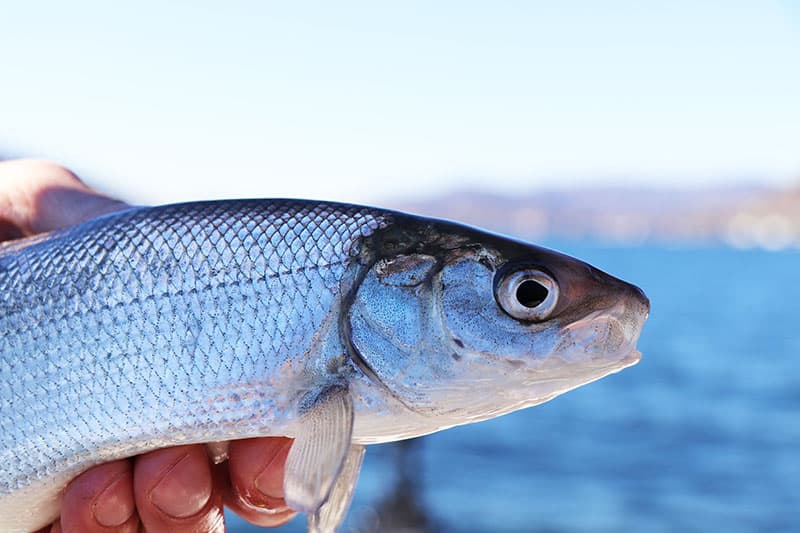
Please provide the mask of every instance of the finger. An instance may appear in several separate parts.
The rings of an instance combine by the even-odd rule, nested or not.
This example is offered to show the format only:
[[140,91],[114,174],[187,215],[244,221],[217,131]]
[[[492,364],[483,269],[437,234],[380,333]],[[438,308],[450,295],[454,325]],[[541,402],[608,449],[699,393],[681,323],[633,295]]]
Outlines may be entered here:
[[[100,465],[85,472],[70,482],[65,491],[61,507],[60,530],[65,533],[82,532],[91,533],[98,532],[136,533],[138,526],[138,518],[135,512],[133,492],[133,480],[131,464],[129,460],[120,460]],[[50,531],[60,531],[58,522]]]
[[95,192],[83,183],[76,175],[65,168],[50,162],[33,160],[0,161],[0,240],[3,235],[17,233],[21,236],[30,235],[60,228],[79,223],[99,215],[125,208],[126,204]]
[[295,516],[296,512],[288,508],[284,500],[283,483],[285,461],[292,443],[291,439],[278,437],[236,440],[230,443],[228,464],[231,486],[226,495],[225,503],[232,511],[253,524],[265,527],[274,527],[286,523]]
[[134,469],[134,493],[139,516],[147,533],[171,532],[224,531],[224,521],[222,509],[222,496],[219,490],[215,491],[212,474],[205,447],[201,445],[190,445],[157,450],[137,457]]

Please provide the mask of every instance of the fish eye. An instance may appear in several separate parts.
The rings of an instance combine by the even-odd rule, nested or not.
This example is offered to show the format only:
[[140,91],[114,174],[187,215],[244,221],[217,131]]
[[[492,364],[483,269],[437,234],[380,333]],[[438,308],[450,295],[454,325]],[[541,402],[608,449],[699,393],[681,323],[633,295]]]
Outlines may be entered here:
[[496,288],[496,299],[501,308],[510,316],[519,320],[536,322],[546,320],[555,308],[558,301],[558,286],[555,280],[548,274],[536,269],[529,268],[512,272],[504,276]]

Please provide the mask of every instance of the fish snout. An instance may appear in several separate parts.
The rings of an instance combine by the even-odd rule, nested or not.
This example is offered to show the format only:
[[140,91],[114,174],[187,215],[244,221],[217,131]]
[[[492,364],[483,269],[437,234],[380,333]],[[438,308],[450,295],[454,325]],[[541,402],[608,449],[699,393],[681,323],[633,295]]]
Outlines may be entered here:
[[597,275],[587,287],[587,301],[592,303],[592,307],[582,309],[583,313],[562,330],[555,350],[563,360],[582,364],[602,366],[611,365],[621,367],[633,365],[641,358],[641,354],[635,348],[650,311],[650,301],[641,289],[636,286],[598,271]]
[[625,312],[641,318],[641,326],[648,317],[650,312],[650,301],[642,289],[637,286],[615,277],[601,271],[595,270],[595,274],[597,277],[594,291],[600,296],[599,301],[605,301],[610,309],[619,309],[620,305],[624,306]]
[[640,288],[632,284],[614,278],[615,284],[616,300],[606,311],[605,320],[613,323],[623,346],[623,351],[629,351],[634,350],[644,325],[649,316],[650,310],[650,300]]
[[638,313],[644,316],[643,321],[646,320],[650,313],[650,301],[642,289],[634,285],[625,283],[628,287],[628,294],[627,296],[629,301],[628,305],[632,307],[638,307]]

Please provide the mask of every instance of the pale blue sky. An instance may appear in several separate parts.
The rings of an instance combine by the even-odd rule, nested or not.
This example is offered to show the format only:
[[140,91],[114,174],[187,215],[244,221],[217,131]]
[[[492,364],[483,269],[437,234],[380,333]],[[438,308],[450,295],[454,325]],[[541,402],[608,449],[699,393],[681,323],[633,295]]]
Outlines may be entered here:
[[88,2],[7,2],[0,13],[0,150],[49,157],[70,165],[96,183],[142,203],[229,196],[299,196],[373,202],[397,194],[418,194],[466,185],[509,192],[598,181],[691,184],[756,179],[780,184],[800,179],[800,13],[794,1],[524,2],[407,1],[401,2]]

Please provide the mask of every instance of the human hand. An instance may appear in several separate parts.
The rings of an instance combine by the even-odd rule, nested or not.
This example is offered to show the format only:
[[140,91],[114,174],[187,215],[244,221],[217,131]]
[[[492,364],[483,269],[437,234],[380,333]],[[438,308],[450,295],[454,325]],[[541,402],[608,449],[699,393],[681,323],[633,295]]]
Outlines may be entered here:
[[[175,532],[224,531],[223,504],[254,525],[272,527],[284,524],[296,514],[286,507],[283,497],[284,465],[292,440],[280,437],[269,437],[230,442],[228,462],[217,465],[210,463],[205,445],[190,445],[156,450],[136,457],[98,465],[78,476],[67,487],[63,496],[60,519],[43,531],[71,533],[113,532],[136,533],[142,525],[147,532]],[[51,163],[26,160],[0,162],[0,241],[29,236],[79,223],[99,215],[126,208],[126,204],[93,191],[67,170]]]

